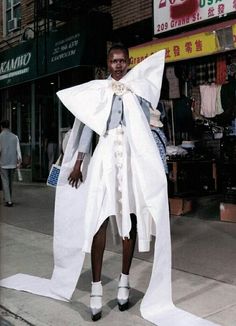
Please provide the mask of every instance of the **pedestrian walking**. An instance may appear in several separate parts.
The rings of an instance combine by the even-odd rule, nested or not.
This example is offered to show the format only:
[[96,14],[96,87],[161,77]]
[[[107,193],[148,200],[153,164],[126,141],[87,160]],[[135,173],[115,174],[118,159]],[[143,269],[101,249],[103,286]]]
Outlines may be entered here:
[[0,124],[1,128],[0,139],[0,169],[2,184],[3,191],[3,195],[5,202],[5,206],[9,207],[13,207],[12,196],[12,185],[15,169],[20,166],[22,160],[19,140],[17,136],[10,131],[9,126],[10,125],[8,120],[3,120]]

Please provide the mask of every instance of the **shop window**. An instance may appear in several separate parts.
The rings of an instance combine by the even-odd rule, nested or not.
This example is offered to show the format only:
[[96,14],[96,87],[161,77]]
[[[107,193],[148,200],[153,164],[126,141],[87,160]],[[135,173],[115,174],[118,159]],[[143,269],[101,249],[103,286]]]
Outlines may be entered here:
[[5,17],[3,17],[3,18],[5,22],[5,29],[6,35],[16,30],[20,29],[21,23],[21,1],[19,0],[5,0],[5,9],[4,13]]
[[8,94],[8,107],[10,114],[11,128],[13,132],[19,137],[22,155],[22,169],[31,169],[32,162],[31,157],[32,156],[31,149],[32,144],[31,143],[32,138],[31,129],[31,93],[30,84],[26,83],[28,84],[24,84],[10,88],[9,87]]

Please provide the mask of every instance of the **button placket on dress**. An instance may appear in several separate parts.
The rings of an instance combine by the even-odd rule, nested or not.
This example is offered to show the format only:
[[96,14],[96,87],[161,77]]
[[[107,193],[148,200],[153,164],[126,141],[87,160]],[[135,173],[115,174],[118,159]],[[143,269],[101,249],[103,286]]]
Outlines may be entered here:
[[[127,200],[123,197],[123,193],[124,171],[124,154],[125,156],[124,149],[124,130],[122,124],[122,120],[120,124],[116,129],[116,134],[114,144],[114,152],[115,158],[116,174],[117,184],[116,191],[117,205],[118,203],[117,210],[117,214],[122,220],[123,216],[123,211],[124,209],[123,204],[124,200]],[[117,81],[113,81],[112,84],[112,89],[114,93],[118,96],[118,101],[121,102],[122,100],[122,96],[127,92],[131,90],[124,84]],[[122,114],[123,107],[120,107],[122,108],[118,110],[118,114]]]
[[117,186],[116,191],[117,189],[118,209],[118,213],[121,217],[122,215],[122,191],[123,171],[123,132],[121,124],[117,129],[116,131],[115,150],[114,148],[115,162],[116,168]]

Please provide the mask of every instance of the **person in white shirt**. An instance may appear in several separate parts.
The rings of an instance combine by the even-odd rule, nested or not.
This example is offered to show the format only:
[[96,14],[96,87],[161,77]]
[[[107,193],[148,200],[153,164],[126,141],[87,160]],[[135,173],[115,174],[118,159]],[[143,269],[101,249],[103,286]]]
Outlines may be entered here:
[[19,140],[18,137],[9,130],[9,120],[3,120],[0,124],[1,128],[0,139],[0,171],[2,183],[3,192],[3,196],[5,201],[5,206],[9,207],[13,207],[12,198],[12,183],[13,177],[16,167],[20,166],[22,159]]

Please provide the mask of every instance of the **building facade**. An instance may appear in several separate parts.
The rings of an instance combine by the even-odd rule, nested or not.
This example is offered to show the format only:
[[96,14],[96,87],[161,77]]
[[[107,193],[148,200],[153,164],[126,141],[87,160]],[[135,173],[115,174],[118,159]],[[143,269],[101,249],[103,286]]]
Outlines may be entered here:
[[[23,172],[30,181],[45,181],[48,174],[48,161],[47,146],[50,141],[57,143],[55,156],[59,155],[63,134],[73,122],[73,118],[61,105],[56,96],[57,90],[97,78],[103,78],[106,74],[106,51],[111,42],[121,41],[130,47],[131,67],[159,49],[166,49],[166,67],[187,73],[202,60],[206,63],[215,61],[223,55],[227,63],[227,69],[234,69],[236,42],[236,4],[234,0],[204,0],[194,1],[196,7],[188,5],[188,1],[150,0],[129,1],[119,0],[76,1],[72,0],[4,0],[0,3],[2,15],[0,17],[0,94],[1,100],[0,117],[10,119],[12,129],[20,138],[23,155]],[[187,133],[189,126],[179,131],[171,121],[169,127],[169,141],[177,145],[189,139]],[[179,97],[193,97],[191,77],[180,81]],[[232,107],[229,114],[225,114],[228,126],[233,122],[235,107],[233,100],[227,105]],[[167,101],[173,99],[167,94],[168,86],[164,78],[162,100]],[[210,183],[217,187],[213,171],[210,182],[201,186],[211,188]],[[180,9],[180,5],[185,5],[185,10]],[[186,12],[187,8],[191,8],[192,12]],[[212,163],[209,170],[212,171]]]
[[54,155],[56,159],[60,152],[63,135],[73,123],[73,118],[66,110],[62,108],[56,96],[57,90],[88,81],[103,76],[106,63],[107,42],[111,39],[112,25],[111,15],[107,11],[108,6],[106,1],[100,1],[99,5],[89,4],[78,1],[25,1],[5,0],[1,2],[2,15],[0,19],[0,88],[1,104],[0,111],[1,119],[10,119],[11,129],[19,136],[23,158],[22,167],[23,179],[33,181],[45,181],[48,174],[48,168],[49,156]]

